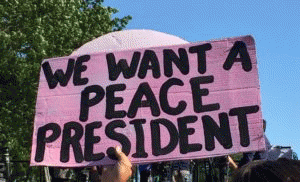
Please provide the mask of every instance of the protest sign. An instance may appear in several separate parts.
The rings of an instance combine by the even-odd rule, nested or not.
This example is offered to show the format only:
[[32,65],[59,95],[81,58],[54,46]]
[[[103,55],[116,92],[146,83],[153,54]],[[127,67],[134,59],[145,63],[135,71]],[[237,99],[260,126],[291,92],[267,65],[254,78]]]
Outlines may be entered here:
[[95,53],[91,54],[50,59],[44,60],[42,64],[36,108],[31,159],[31,165],[40,165],[72,167],[114,164],[113,147],[119,145],[133,163],[147,163],[160,161],[204,158],[224,155],[241,152],[263,150],[265,147],[263,133],[260,100],[260,94],[256,56],[255,44],[251,35],[214,41],[193,43],[178,45],[135,49],[123,51]]

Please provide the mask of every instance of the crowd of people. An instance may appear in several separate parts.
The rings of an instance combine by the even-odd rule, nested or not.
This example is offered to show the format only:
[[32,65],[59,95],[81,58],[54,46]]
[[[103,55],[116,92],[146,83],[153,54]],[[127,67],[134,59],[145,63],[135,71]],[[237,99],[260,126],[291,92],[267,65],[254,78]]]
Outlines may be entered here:
[[[218,164],[217,167],[221,177],[216,181],[224,181],[224,169],[231,168],[233,172],[230,182],[246,182],[259,181],[270,182],[268,181],[277,182],[300,182],[300,161],[296,160],[292,160],[291,150],[284,152],[288,155],[279,156],[273,154],[279,147],[272,147],[264,134],[266,149],[265,151],[260,151],[243,153],[242,157],[237,163],[229,156],[218,157],[212,158],[212,163]],[[158,163],[140,165],[134,168],[129,159],[122,151],[120,147],[115,147],[115,155],[118,160],[114,166],[103,167],[93,166],[89,172],[89,178],[94,182],[125,182],[135,173],[139,174],[137,181],[145,182],[152,181],[193,182],[193,171],[192,173],[193,163],[198,160],[169,161]],[[163,179],[153,179],[152,176],[159,176],[163,176]],[[266,122],[264,119],[264,130],[266,129]],[[215,181],[214,179],[209,181]],[[205,180],[207,181],[209,177]]]
[[[235,171],[231,182],[261,182],[259,181],[268,182],[300,182],[300,161],[291,159],[281,158],[275,161],[261,160],[254,160],[240,167],[238,167],[232,159],[228,156],[228,160]],[[97,182],[115,181],[116,182],[126,182],[130,177],[133,173],[132,169],[132,165],[130,161],[118,146],[116,149],[116,155],[118,158],[118,162],[114,166],[103,168],[93,167],[91,171],[93,175],[92,176],[92,181]],[[187,172],[183,172],[181,175],[177,174],[173,174],[172,181],[191,181],[190,174]],[[181,166],[182,162],[178,161],[173,164]],[[182,175],[181,179],[177,178]],[[180,170],[176,170],[174,171],[180,172]]]
[[[271,146],[264,134],[266,145],[266,150],[264,151],[252,152],[244,153],[242,159],[238,164],[229,156],[223,157],[234,171],[231,181],[234,182],[282,182],[300,182],[300,161],[286,158],[280,158],[277,160],[271,160],[268,154],[271,149]],[[130,161],[118,146],[116,149],[116,155],[119,159],[115,166],[104,168],[92,167],[92,181],[99,182],[109,181],[126,182],[133,173]],[[192,174],[190,171],[190,161],[186,160],[187,161],[174,161],[163,164],[171,166],[167,169],[171,170],[167,172],[165,177],[165,181],[182,182],[192,182]],[[148,181],[150,174],[149,172],[153,165],[139,165],[139,171],[141,176],[139,181]],[[264,119],[263,121],[264,132],[266,128],[266,121]]]

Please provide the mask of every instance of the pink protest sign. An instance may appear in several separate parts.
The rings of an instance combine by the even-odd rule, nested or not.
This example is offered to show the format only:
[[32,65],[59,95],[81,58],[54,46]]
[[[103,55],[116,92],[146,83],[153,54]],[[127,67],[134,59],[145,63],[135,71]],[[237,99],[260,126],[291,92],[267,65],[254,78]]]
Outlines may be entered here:
[[44,60],[42,64],[36,108],[31,159],[31,165],[40,165],[70,167],[105,165],[115,163],[114,158],[111,154],[113,147],[119,145],[133,163],[147,163],[160,161],[204,158],[231,154],[241,152],[263,150],[265,147],[263,133],[260,100],[260,94],[256,56],[255,44],[251,35],[214,41],[136,49],[124,51],[94,53],[85,55],[64,57]]

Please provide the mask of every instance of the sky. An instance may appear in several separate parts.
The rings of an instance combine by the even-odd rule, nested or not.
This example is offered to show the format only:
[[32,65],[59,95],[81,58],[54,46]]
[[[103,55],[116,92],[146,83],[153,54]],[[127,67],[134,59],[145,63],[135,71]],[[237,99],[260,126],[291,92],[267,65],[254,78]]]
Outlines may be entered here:
[[300,10],[300,1],[296,0],[290,0],[280,1],[272,0],[255,1],[212,0],[189,0],[185,1],[171,0],[106,0],[103,5],[118,8],[119,12],[113,17],[121,17],[129,15],[133,17],[126,29],[150,29],[174,35],[191,42],[196,42],[245,35],[252,35],[255,39],[256,44],[262,107],[263,118],[267,120],[267,127],[266,134],[269,140],[272,145],[291,146],[300,159],[300,75]]

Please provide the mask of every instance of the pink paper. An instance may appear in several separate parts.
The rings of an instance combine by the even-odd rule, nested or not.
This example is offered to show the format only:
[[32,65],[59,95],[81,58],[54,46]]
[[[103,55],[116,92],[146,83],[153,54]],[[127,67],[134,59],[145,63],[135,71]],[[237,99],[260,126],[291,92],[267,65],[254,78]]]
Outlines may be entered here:
[[[265,146],[263,135],[259,84],[256,57],[255,43],[251,35],[214,41],[193,43],[171,46],[135,49],[124,51],[106,52],[50,59],[44,60],[42,64],[36,108],[31,159],[31,165],[39,165],[69,167],[107,165],[116,162],[108,157],[107,151],[110,147],[121,146],[133,163],[148,163],[160,161],[203,158],[225,155],[242,152],[264,150]],[[125,68],[118,63],[121,59],[126,60],[129,68],[126,73],[117,70]],[[112,69],[108,69],[108,62],[112,63]]]

